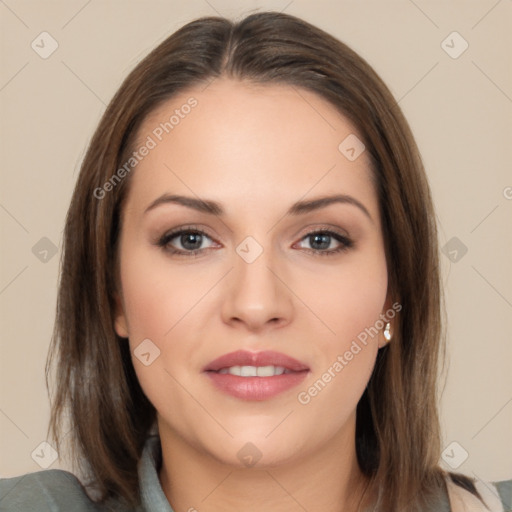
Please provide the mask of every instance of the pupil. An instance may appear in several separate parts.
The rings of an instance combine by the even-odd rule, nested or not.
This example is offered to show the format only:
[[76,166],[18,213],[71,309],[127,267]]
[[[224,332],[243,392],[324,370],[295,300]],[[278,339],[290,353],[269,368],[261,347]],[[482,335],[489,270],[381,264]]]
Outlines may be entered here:
[[[314,234],[316,235],[312,235],[312,237],[314,241],[311,245],[313,246],[313,248],[320,249],[326,249],[329,247],[329,243],[330,235],[324,234]],[[321,246],[322,247],[314,247],[314,244],[316,243],[319,242]]]
[[197,233],[188,233],[190,234],[185,234],[181,236],[181,240],[180,241],[182,245],[185,249],[188,249],[193,250],[199,248],[201,244],[201,239],[202,235]]

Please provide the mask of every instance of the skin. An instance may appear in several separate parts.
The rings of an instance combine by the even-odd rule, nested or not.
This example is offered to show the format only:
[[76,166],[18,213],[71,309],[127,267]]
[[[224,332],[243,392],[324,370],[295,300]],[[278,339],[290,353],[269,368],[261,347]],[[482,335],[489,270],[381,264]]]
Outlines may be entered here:
[[[381,331],[306,405],[299,403],[296,394],[311,387],[351,345],[359,333],[376,322],[393,303],[387,293],[388,278],[377,197],[366,152],[351,163],[337,148],[341,141],[357,130],[327,102],[313,93],[283,85],[256,85],[221,77],[206,88],[193,88],[166,102],[145,120],[137,136],[141,141],[193,95],[199,103],[135,168],[123,214],[120,244],[120,294],[115,329],[134,349],[148,337],[161,353],[148,367],[134,357],[133,363],[144,392],[156,408],[164,460],[159,475],[164,492],[176,512],[192,510],[209,511],[355,511],[366,481],[358,467],[355,449],[356,407],[372,372],[378,349],[386,343]],[[238,349],[280,351],[307,364],[310,371],[304,383],[267,401],[246,401],[219,392],[202,372],[203,366],[221,355]],[[198,255],[175,255],[156,243],[170,229],[191,226],[207,232]],[[354,197],[367,209],[369,216],[355,205],[337,203],[300,215],[284,215],[294,202],[337,193]],[[178,204],[163,203],[144,213],[150,204],[165,193],[218,201],[226,212],[222,216],[203,213]],[[328,228],[351,238],[354,246],[332,255],[319,254],[341,246],[334,237],[319,245],[306,234]],[[249,264],[235,250],[248,235],[255,239],[264,252]],[[256,466],[246,467],[236,454],[250,441],[262,455]],[[167,245],[186,251],[178,236]]]

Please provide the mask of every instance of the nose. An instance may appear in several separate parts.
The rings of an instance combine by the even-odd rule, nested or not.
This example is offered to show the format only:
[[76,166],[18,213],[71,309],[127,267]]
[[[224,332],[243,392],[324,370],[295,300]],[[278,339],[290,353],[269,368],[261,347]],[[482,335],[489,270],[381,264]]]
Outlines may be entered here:
[[227,277],[227,284],[222,307],[222,318],[225,323],[254,332],[261,332],[269,329],[280,328],[291,322],[293,313],[292,293],[286,282],[286,273],[279,266],[269,250],[265,249],[255,261],[249,263],[236,253],[234,255],[234,267]]

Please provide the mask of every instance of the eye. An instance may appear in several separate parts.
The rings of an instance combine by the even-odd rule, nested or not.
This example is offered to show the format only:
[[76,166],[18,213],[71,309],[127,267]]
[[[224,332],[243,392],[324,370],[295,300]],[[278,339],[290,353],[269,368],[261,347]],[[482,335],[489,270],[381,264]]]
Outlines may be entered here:
[[[167,251],[174,255],[195,256],[207,250],[216,247],[213,245],[205,246],[204,244],[209,240],[213,242],[212,238],[204,231],[198,228],[188,227],[176,229],[166,233],[157,241],[157,245]],[[346,236],[334,231],[324,229],[309,232],[298,243],[293,246],[294,248],[298,245],[298,249],[303,249],[315,255],[333,255],[349,249],[355,244]],[[305,247],[301,244],[308,242],[309,247]]]
[[[301,247],[308,251],[320,255],[330,255],[345,251],[354,246],[353,241],[344,235],[330,230],[318,230],[308,233],[306,236],[302,238],[300,243],[305,240],[309,243],[309,247]],[[334,249],[332,246],[333,242],[335,245]]]
[[203,230],[192,228],[180,228],[164,234],[158,241],[157,245],[163,248],[173,254],[179,254],[188,256],[197,254],[209,248],[204,246],[204,243],[207,239],[212,240]]

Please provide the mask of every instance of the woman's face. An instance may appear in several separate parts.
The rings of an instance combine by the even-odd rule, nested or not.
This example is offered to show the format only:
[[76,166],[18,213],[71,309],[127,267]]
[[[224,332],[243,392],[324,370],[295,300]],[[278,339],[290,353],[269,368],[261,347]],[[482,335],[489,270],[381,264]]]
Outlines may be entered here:
[[[264,466],[292,461],[335,445],[353,441],[356,406],[370,377],[378,348],[384,344],[381,316],[392,306],[387,297],[387,272],[376,191],[372,182],[369,160],[351,124],[327,102],[311,92],[282,85],[257,85],[219,78],[206,87],[194,89],[173,98],[146,119],[137,136],[138,159],[123,212],[120,246],[120,306],[116,318],[116,332],[129,340],[134,366],[144,392],[157,410],[160,433],[227,464]],[[336,197],[340,200],[317,201]]]

